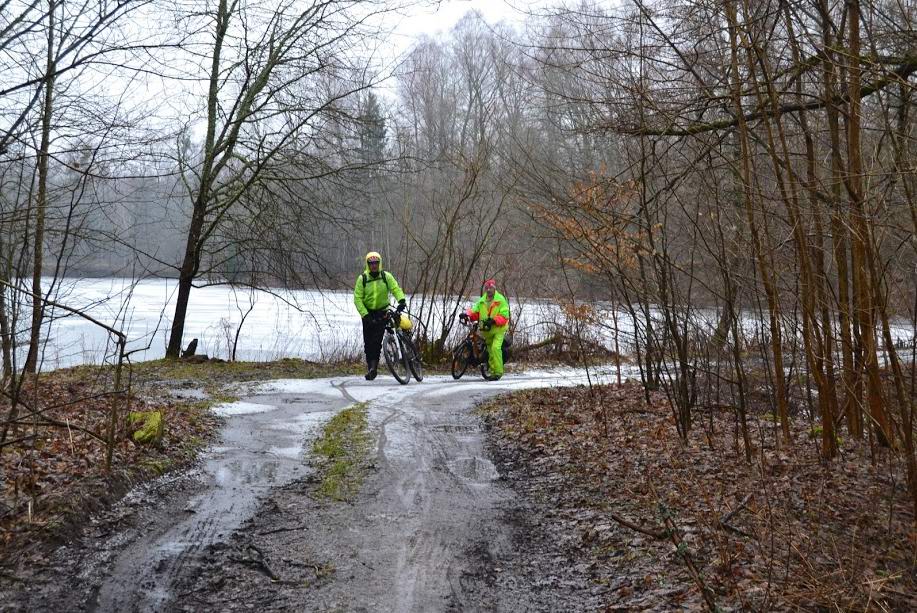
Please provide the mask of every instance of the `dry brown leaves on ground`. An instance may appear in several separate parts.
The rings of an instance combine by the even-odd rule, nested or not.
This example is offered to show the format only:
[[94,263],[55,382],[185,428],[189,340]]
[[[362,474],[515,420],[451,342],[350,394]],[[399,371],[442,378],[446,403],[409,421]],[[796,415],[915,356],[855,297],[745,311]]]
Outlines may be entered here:
[[778,610],[782,609],[908,611],[917,610],[917,535],[907,499],[903,468],[895,457],[876,451],[871,461],[869,447],[843,442],[841,457],[827,464],[820,461],[805,424],[796,424],[793,444],[778,446],[773,422],[752,418],[753,460],[747,463],[733,415],[723,412],[698,414],[688,442],[680,442],[665,398],[655,394],[647,407],[639,385],[617,387],[575,388],[519,392],[484,407],[502,453],[524,460],[525,469],[510,477],[555,525],[568,525],[596,583],[608,586],[604,596],[608,610],[695,608]]
[[[4,423],[11,423],[4,446],[0,450],[0,552],[8,556],[27,542],[33,544],[55,536],[64,536],[71,523],[85,513],[115,499],[138,479],[157,475],[194,457],[197,450],[214,429],[216,421],[202,405],[176,403],[165,399],[154,402],[133,396],[127,404],[125,396],[105,393],[110,387],[107,382],[65,371],[41,376],[37,385],[30,383],[24,386],[16,417],[10,422],[11,405],[8,397],[0,405],[0,429]],[[159,445],[137,445],[130,438],[126,418],[128,411],[163,411],[165,428]],[[110,472],[105,467],[106,443],[111,410],[116,404],[120,416]]]

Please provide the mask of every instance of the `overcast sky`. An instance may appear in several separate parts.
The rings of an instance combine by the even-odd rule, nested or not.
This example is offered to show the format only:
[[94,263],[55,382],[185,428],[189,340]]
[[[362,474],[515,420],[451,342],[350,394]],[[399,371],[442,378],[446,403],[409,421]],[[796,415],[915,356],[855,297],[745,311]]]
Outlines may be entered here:
[[529,7],[547,4],[544,0],[532,2],[516,0],[445,0],[436,6],[416,7],[412,10],[410,15],[400,18],[396,27],[396,40],[391,41],[400,52],[409,47],[421,35],[426,34],[434,38],[447,33],[470,10],[478,10],[488,23],[496,23],[500,21],[521,22],[524,17],[522,10],[531,9]]

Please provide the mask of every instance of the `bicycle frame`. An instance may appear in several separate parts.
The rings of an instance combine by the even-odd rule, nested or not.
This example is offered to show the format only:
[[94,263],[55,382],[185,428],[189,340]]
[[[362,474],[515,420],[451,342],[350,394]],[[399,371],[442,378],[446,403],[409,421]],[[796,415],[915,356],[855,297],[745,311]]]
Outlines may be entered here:
[[460,324],[468,328],[468,332],[461,342],[452,350],[453,361],[452,374],[453,378],[460,379],[468,367],[477,367],[481,369],[481,374],[486,377],[489,357],[486,345],[483,338],[479,332],[479,322],[462,321]]
[[389,307],[384,317],[383,354],[388,368],[397,381],[403,385],[408,383],[412,375],[418,382],[423,380],[422,364],[419,353],[410,335],[404,331],[395,323],[402,315]]

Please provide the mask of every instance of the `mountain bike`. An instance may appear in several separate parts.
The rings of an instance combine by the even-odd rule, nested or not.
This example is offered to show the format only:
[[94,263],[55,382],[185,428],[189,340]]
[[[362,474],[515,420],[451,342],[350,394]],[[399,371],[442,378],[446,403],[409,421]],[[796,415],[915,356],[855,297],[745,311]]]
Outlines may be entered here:
[[460,344],[453,350],[452,355],[451,373],[453,378],[457,380],[461,378],[469,367],[478,368],[485,379],[489,377],[489,354],[484,339],[479,333],[479,322],[470,320],[466,317],[460,317],[459,321],[464,326],[468,328],[468,332]]
[[[392,375],[400,384],[405,385],[410,381],[412,375],[419,383],[423,378],[423,372],[420,354],[410,334],[411,325],[405,314],[389,308],[384,315],[385,329],[382,344],[382,352],[387,366]],[[402,318],[408,323],[402,323]]]

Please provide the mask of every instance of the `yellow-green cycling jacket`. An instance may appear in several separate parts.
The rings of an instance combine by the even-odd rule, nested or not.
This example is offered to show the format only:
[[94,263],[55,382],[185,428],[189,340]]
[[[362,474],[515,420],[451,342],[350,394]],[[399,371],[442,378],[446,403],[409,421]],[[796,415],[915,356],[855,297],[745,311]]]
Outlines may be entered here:
[[361,275],[356,279],[353,301],[361,318],[366,316],[368,312],[386,308],[389,304],[389,292],[399,301],[405,298],[404,293],[392,274],[384,270],[380,261],[380,271],[377,277],[372,276],[367,265]]

